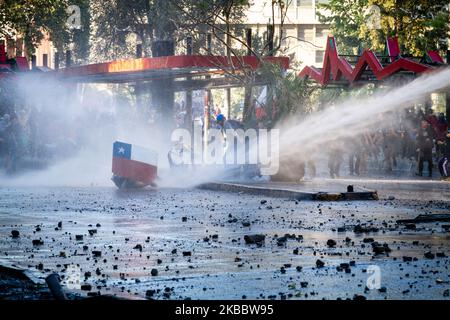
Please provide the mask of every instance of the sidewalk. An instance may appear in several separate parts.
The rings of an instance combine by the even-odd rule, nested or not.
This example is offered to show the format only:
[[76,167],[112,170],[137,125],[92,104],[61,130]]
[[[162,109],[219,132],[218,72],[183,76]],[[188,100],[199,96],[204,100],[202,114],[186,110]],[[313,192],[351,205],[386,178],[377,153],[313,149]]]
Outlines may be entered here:
[[[280,197],[293,198],[301,200],[310,200],[314,199],[314,195],[321,193],[329,193],[333,194],[342,193],[346,193],[348,185],[353,185],[357,198],[352,200],[367,200],[368,193],[376,191],[380,199],[428,200],[441,201],[450,201],[450,182],[430,180],[402,179],[370,179],[354,178],[332,179],[323,178],[321,179],[308,180],[297,183],[283,182],[261,182],[223,181],[204,184],[198,188],[220,191],[238,192],[263,195],[275,197]],[[358,199],[358,195],[363,196]]]

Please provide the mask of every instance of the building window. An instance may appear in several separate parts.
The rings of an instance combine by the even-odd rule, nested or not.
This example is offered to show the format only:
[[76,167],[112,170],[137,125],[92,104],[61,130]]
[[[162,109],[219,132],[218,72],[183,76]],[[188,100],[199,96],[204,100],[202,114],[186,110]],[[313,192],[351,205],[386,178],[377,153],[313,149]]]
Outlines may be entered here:
[[291,6],[293,2],[294,1],[286,0],[282,0],[283,3],[285,7],[287,6]]
[[297,0],[297,6],[302,7],[312,7],[312,0]]
[[297,33],[296,35],[297,31],[296,28],[286,28],[282,30],[282,46],[288,46],[292,44],[296,43]]
[[316,26],[316,38],[327,37],[329,33],[329,29],[325,27],[321,26]]
[[315,62],[318,64],[323,63],[324,57],[324,50],[317,50],[315,53]]
[[287,30],[283,29],[281,31],[281,45],[284,47],[288,45],[288,40],[286,36],[286,31]]
[[235,25],[234,30],[234,34],[239,37],[245,37],[245,26],[243,25],[237,24],[239,25]]
[[303,25],[299,27],[298,32],[298,37],[299,39],[304,41],[313,42],[314,40],[314,30],[312,25]]

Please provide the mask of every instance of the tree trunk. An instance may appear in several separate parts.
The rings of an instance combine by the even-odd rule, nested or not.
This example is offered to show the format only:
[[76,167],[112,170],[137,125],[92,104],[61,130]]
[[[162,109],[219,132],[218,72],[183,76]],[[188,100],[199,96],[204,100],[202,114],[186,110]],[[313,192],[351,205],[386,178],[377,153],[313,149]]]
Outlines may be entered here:
[[251,119],[253,111],[252,98],[252,87],[251,85],[247,85],[244,89],[245,90],[244,95],[244,102],[243,121],[244,123],[248,123]]
[[[450,129],[450,88],[448,88],[446,94],[446,116],[448,128]],[[450,65],[450,50],[447,50],[447,64]]]
[[[231,65],[232,61],[231,56],[231,40],[230,33],[231,31],[229,17],[229,12],[226,17],[227,31],[226,40],[227,46],[226,50],[228,63]],[[226,94],[227,114],[227,119],[231,118],[230,117],[231,111],[230,112],[231,104],[231,90],[230,88],[226,88]]]

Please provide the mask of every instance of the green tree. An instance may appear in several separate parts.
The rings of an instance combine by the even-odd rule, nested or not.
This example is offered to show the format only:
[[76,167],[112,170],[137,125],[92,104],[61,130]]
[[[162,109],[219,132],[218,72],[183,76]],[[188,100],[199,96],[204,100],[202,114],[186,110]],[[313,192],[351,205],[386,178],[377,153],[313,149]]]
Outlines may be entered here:
[[336,40],[339,45],[339,49],[342,53],[349,54],[355,54],[354,49],[356,48],[362,43],[370,44],[370,39],[366,33],[361,34],[360,30],[367,20],[369,16],[364,12],[368,5],[368,0],[330,0],[329,4],[322,4],[318,7],[322,10],[317,11],[317,15],[322,23],[330,24],[331,28],[331,33],[335,36]]
[[[274,0],[269,2],[272,14],[268,22],[268,27],[272,29],[272,32],[267,32],[265,39],[256,39],[254,35],[252,37],[254,44],[251,48],[248,48],[245,40],[245,36],[242,28],[247,10],[254,3],[250,0],[204,0],[200,1],[190,0],[171,0],[178,9],[181,14],[177,16],[180,18],[179,24],[191,35],[206,30],[213,35],[219,44],[219,49],[224,48],[228,57],[233,56],[239,56],[245,54],[250,49],[253,55],[260,57],[270,55],[276,55],[279,51],[282,45],[283,37],[283,26],[285,22],[289,6],[293,4],[293,0]],[[273,42],[273,48],[269,51],[269,42]]]
[[[69,0],[5,0],[0,3],[0,37],[7,38],[13,38],[17,36],[23,38],[28,55],[31,55],[47,33],[50,37],[58,51],[62,51],[69,46],[70,43],[74,43],[75,50],[75,56],[82,58],[87,57],[89,38],[89,0],[74,0],[69,2]],[[67,24],[69,16],[67,9],[69,5],[78,5],[81,11],[82,30],[70,30]]]
[[[267,116],[263,120],[265,127],[271,129],[279,122],[290,116],[297,115],[301,115],[305,116],[313,111],[313,105],[311,99],[312,95],[319,87],[315,84],[309,82],[303,78],[299,78],[296,72],[285,72],[278,65],[267,63],[257,72],[263,81],[267,84],[267,95],[263,106]],[[253,116],[250,121],[255,121]]]
[[[320,5],[318,15],[321,22],[330,24],[332,33],[336,38],[340,50],[346,53],[354,53],[358,48],[365,47],[375,50],[383,50],[385,45],[385,38],[393,36],[398,37],[404,53],[420,56],[429,50],[446,50],[449,27],[449,4],[447,0],[436,0],[432,1],[424,0],[330,0],[329,3]],[[372,28],[370,22],[379,19],[379,27]],[[368,10],[375,7],[376,10]],[[377,9],[380,17],[377,17]]]
[[[64,39],[57,47],[59,52],[62,52],[62,50],[67,49],[71,43],[73,44],[72,51],[73,51],[74,61],[79,64],[87,63],[89,56],[91,44],[90,45],[91,27],[90,0],[71,0],[70,3],[72,5],[76,5],[80,8],[81,22],[80,28],[69,29],[69,37]],[[54,36],[52,40],[54,40]]]
[[40,43],[44,36],[44,32],[51,34],[56,31],[56,29],[65,24],[66,20],[64,15],[67,5],[66,0],[4,0],[0,5],[0,35],[6,38],[12,38],[18,35],[23,37],[28,53],[32,53],[34,48]]
[[[290,0],[275,0],[269,2],[272,14],[271,18],[268,22],[268,31],[265,39],[257,39],[252,35],[252,47],[247,46],[243,26],[246,11],[253,2],[246,0],[207,0],[199,1],[185,0],[177,1],[173,0],[181,13],[181,23],[189,36],[197,33],[208,32],[215,38],[216,44],[212,51],[213,54],[226,54],[229,60],[233,57],[241,57],[249,51],[262,62],[262,57],[279,53],[283,39],[283,27],[289,6],[294,1]],[[250,84],[255,83],[256,78],[261,78],[260,71],[247,68],[241,59],[234,59],[237,63],[233,66],[225,68],[218,63],[217,67],[222,69],[229,76],[240,82],[245,88],[243,115],[244,122],[249,126],[255,121],[254,114],[254,104],[252,100],[252,89]],[[275,83],[272,78],[282,77],[281,70],[277,67],[272,68],[268,67],[264,72],[272,92],[279,90],[289,91],[288,86],[292,89],[296,85],[291,83],[292,77],[288,76],[282,81],[276,83],[276,87],[271,88]],[[282,110],[273,114],[277,117],[284,114],[284,110],[292,105],[281,100],[283,94],[279,94]],[[272,126],[278,119],[273,118],[271,112],[271,116],[266,118],[266,125]],[[200,39],[196,40],[202,43],[205,50],[205,40]],[[271,108],[270,102],[266,108]],[[269,46],[270,42],[274,46]]]
[[176,38],[178,28],[175,24],[177,17],[177,9],[170,1],[156,0],[137,0],[133,1],[119,0],[100,0],[92,2],[91,7],[93,27],[92,34],[92,52],[91,59],[94,61],[100,61],[130,57],[135,55],[135,45],[138,43],[142,44],[143,54],[149,56],[151,52],[152,43],[156,40],[170,40]]

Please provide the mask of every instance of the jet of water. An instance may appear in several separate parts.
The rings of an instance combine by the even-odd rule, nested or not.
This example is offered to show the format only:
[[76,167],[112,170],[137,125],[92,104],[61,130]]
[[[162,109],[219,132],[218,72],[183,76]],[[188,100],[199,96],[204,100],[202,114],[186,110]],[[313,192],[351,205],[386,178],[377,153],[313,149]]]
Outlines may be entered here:
[[326,150],[327,144],[331,141],[340,140],[354,137],[375,126],[381,129],[389,124],[381,121],[379,115],[388,112],[404,110],[423,100],[432,93],[450,89],[450,67],[436,71],[427,73],[403,86],[392,89],[386,92],[377,92],[371,97],[364,99],[350,99],[333,106],[307,116],[302,120],[298,118],[284,122],[277,126],[281,129],[280,138],[280,157],[301,156],[319,149]]

